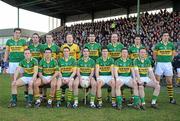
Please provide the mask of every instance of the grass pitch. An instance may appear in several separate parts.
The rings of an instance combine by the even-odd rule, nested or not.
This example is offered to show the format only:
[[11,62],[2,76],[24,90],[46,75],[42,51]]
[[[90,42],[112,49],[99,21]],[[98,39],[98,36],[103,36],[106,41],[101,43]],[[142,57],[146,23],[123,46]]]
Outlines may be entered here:
[[[38,109],[33,108],[31,109],[26,109],[25,107],[24,96],[23,92],[24,88],[23,87],[18,90],[19,94],[18,95],[18,106],[15,108],[8,109],[7,107],[10,99],[11,94],[10,93],[10,77],[6,75],[0,75],[0,121],[180,121],[180,88],[175,88],[175,93],[174,93],[177,103],[177,105],[173,105],[168,103],[169,100],[166,89],[167,88],[163,87],[162,86],[160,95],[158,99],[159,110],[157,110],[150,108],[150,102],[152,95],[152,89],[146,89],[146,111],[138,110],[138,111],[131,108],[126,108],[121,111],[112,108],[110,104],[106,102],[105,97],[106,99],[106,89],[103,89],[103,100],[104,104],[102,109],[91,109],[87,106],[80,102],[80,105],[78,109],[68,109],[65,107],[65,103],[64,102],[62,108],[58,109],[57,108],[49,109],[48,109],[44,106],[43,106]],[[83,93],[81,89],[80,91],[80,95],[79,100],[81,101],[83,97]],[[127,89],[126,88],[125,93],[126,97],[130,96],[129,95],[129,90]]]

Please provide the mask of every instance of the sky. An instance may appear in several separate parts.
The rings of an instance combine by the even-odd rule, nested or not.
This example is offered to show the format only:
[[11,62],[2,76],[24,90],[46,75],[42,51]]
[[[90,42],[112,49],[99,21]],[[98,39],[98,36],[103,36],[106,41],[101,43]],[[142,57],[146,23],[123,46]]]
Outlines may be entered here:
[[[53,27],[55,28],[59,26],[60,26],[60,19],[58,19],[58,23],[56,25],[56,18],[54,18],[50,17],[50,25],[48,24],[49,18],[48,16],[32,12],[26,10],[20,9],[20,28],[28,29],[43,32],[47,32],[53,29]],[[17,27],[17,8],[12,6],[8,4],[3,2],[0,0],[0,16],[1,14],[0,22],[0,29],[13,28]],[[94,20],[96,21],[100,21],[104,20],[104,21],[112,19],[121,17],[125,17],[127,15],[121,15],[119,16],[115,16],[104,18],[99,18]],[[70,22],[66,23],[67,26],[70,26],[75,24],[91,22],[91,20],[84,20],[86,21],[82,21]],[[160,11],[158,10],[155,10],[151,11],[148,12],[156,13]],[[135,16],[136,14],[137,13],[133,13],[129,15],[131,16]],[[171,11],[172,11],[172,8],[166,10]],[[53,23],[52,21],[54,21],[54,26],[52,25]]]
[[[32,12],[26,10],[20,9],[20,28],[28,29],[33,30],[44,32],[48,32],[49,31],[48,20],[49,17],[44,15]],[[12,6],[8,4],[3,2],[4,1],[0,1],[0,14],[1,16],[0,21],[1,25],[0,23],[0,29],[13,28],[17,27],[17,8]]]

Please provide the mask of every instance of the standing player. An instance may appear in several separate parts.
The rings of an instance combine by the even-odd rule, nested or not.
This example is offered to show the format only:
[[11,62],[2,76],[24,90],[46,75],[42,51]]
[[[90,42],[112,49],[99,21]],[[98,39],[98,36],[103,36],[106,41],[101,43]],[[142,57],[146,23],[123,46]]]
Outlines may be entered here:
[[[52,58],[56,59],[57,60],[58,59],[59,51],[59,46],[56,45],[53,41],[53,35],[49,33],[50,34],[46,34],[46,43],[42,45],[42,52],[44,53],[46,48],[50,48],[52,51]],[[43,99],[46,99],[46,95],[47,89],[43,87],[42,86],[42,91]]]
[[32,35],[32,44],[28,46],[30,47],[28,47],[30,50],[33,58],[36,58],[39,62],[41,60],[42,56],[42,44],[40,44],[40,38],[39,34],[35,33]]
[[73,107],[76,108],[78,105],[78,88],[79,84],[82,85],[83,81],[87,81],[88,80],[90,85],[88,86],[91,86],[91,90],[90,105],[91,108],[95,108],[94,99],[95,101],[96,91],[96,82],[93,76],[94,74],[95,61],[93,59],[89,58],[89,50],[88,48],[84,48],[83,51],[83,57],[78,60],[77,65],[77,77],[74,83],[74,96],[75,98]]
[[118,34],[114,33],[111,35],[111,44],[110,42],[107,46],[107,48],[109,52],[110,57],[111,57],[115,60],[116,60],[121,57],[121,51],[124,47],[124,45],[122,43],[118,42]]
[[58,67],[57,61],[53,58],[52,57],[52,50],[50,48],[46,48],[44,54],[44,58],[42,59],[41,60],[39,64],[39,77],[34,84],[34,94],[36,99],[35,106],[35,107],[39,107],[41,103],[39,88],[39,86],[46,85],[50,85],[51,88],[49,97],[47,105],[48,108],[51,108],[52,106],[52,102],[54,98],[56,89],[56,84],[57,80],[56,78],[58,75],[59,68]]
[[57,57],[59,53],[59,46],[58,46],[54,43],[53,42],[53,35],[51,34],[46,34],[46,42],[43,46],[42,52],[44,52],[46,48],[50,48],[52,51],[52,58],[56,59],[59,57]]
[[154,89],[153,95],[151,103],[151,107],[153,108],[157,108],[156,102],[160,91],[160,87],[159,83],[156,79],[154,75],[154,74],[153,70],[151,66],[151,62],[146,56],[147,53],[145,48],[141,48],[139,54],[140,55],[139,58],[135,59],[134,62],[134,67],[136,78],[139,88],[139,94],[141,102],[141,107],[144,111],[145,109],[145,100],[144,87],[150,87]]
[[9,39],[8,41],[7,39],[6,45],[6,49],[4,57],[4,67],[7,68],[8,62],[8,57],[9,59],[9,67],[8,72],[11,76],[12,77],[13,77],[13,73],[14,75],[16,69],[18,66],[20,61],[24,59],[24,51],[27,47],[26,42],[26,40],[20,38],[21,34],[21,29],[17,28],[16,29],[15,27],[14,32],[13,38]]
[[[34,58],[32,58],[31,54],[29,49],[25,49],[24,53],[25,59],[24,59],[21,61],[20,61],[19,65],[16,70],[14,74],[14,78],[12,84],[11,91],[12,89],[12,98],[10,103],[8,107],[15,107],[17,103],[17,88],[22,86],[28,84],[28,102],[26,106],[29,107],[33,106],[32,105],[33,97],[33,82],[35,82],[37,78],[38,68],[38,61]],[[20,74],[21,69],[23,69],[24,70],[23,77],[22,77],[18,79],[18,75]]]
[[63,49],[64,47],[68,47],[70,50],[70,56],[74,57],[77,61],[80,57],[80,49],[78,45],[74,43],[73,42],[73,35],[69,33],[66,35],[66,39],[67,43],[63,44],[60,49],[60,57],[61,57],[65,56],[63,54]]
[[108,57],[108,49],[105,47],[103,47],[102,50],[102,56],[97,59],[96,62],[96,71],[97,87],[97,97],[98,102],[97,107],[100,108],[102,107],[102,97],[101,88],[106,84],[111,87],[112,104],[112,107],[115,107],[116,106],[115,91],[115,82],[113,70],[114,59],[110,57]]
[[175,68],[177,72],[176,85],[179,86],[180,86],[180,49],[178,50],[176,51],[178,51],[178,55],[176,56],[175,56],[174,61],[173,65],[174,63],[174,68]]
[[[116,33],[112,33],[111,38],[111,44],[110,42],[107,46],[109,53],[110,57],[111,57],[115,60],[116,60],[121,57],[121,51],[124,47],[124,45],[122,43],[118,42],[118,34]],[[110,100],[110,94],[111,90],[112,89],[108,88],[108,100]]]
[[140,48],[144,48],[144,47],[141,43],[141,39],[139,35],[137,35],[134,40],[134,44],[133,45],[129,47],[128,52],[129,50],[129,54],[131,59],[135,59],[139,57],[139,50]]
[[100,44],[95,42],[95,34],[94,33],[90,33],[88,39],[89,39],[89,43],[86,43],[84,47],[89,49],[89,54],[90,58],[93,58],[91,59],[95,60],[100,56],[101,46]]
[[73,92],[73,85],[74,77],[76,74],[76,60],[72,57],[70,55],[70,49],[68,47],[64,47],[63,50],[63,55],[65,56],[59,59],[58,60],[58,64],[60,68],[60,76],[57,83],[56,99],[57,101],[57,107],[60,107],[61,103],[61,92],[62,94],[60,87],[63,85],[67,85],[69,87],[68,94],[67,103],[67,107],[69,108],[71,107]]
[[[70,57],[71,55],[74,59],[75,57],[75,60],[78,60],[80,57],[80,49],[78,45],[73,42],[73,35],[69,33],[66,35],[66,39],[67,43],[63,44],[60,49],[60,57],[61,57],[65,56],[63,54],[63,49],[64,47],[68,47],[70,50]],[[67,89],[63,87],[62,90],[62,101],[64,101],[65,93],[65,89]]]
[[166,80],[167,84],[167,90],[169,95],[170,101],[168,101],[172,104],[176,104],[176,100],[173,97],[173,89],[172,80],[173,72],[172,63],[171,63],[176,52],[175,51],[175,47],[173,43],[169,41],[170,37],[169,39],[169,34],[166,32],[165,31],[162,35],[162,41],[156,44],[154,50],[153,55],[155,62],[156,60],[156,65],[155,72],[157,81],[161,82],[160,81],[162,75],[165,75]]
[[133,62],[132,60],[128,58],[128,51],[125,47],[124,49],[122,49],[121,53],[122,55],[120,59],[119,57],[119,59],[115,61],[114,73],[116,80],[116,97],[117,103],[117,107],[120,111],[122,108],[122,99],[123,99],[121,95],[121,88],[124,84],[125,85],[129,87],[133,88],[134,96],[134,101],[133,106],[134,108],[138,108],[139,107],[139,103],[138,99],[139,100],[137,83],[135,79],[135,76],[133,68]]

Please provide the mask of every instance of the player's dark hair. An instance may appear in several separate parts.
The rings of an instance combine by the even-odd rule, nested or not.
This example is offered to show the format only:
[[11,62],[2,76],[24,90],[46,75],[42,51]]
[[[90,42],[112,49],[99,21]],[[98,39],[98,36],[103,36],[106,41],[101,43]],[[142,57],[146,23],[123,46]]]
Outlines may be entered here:
[[108,49],[107,46],[103,46],[101,49],[101,51],[105,49],[109,50]]
[[14,33],[16,31],[20,31],[21,33],[21,29],[19,28],[14,28]]
[[127,50],[128,52],[128,49],[126,48],[122,48],[121,53],[123,50]]
[[90,32],[89,35],[90,36],[95,36],[95,33],[94,32]]
[[52,54],[52,50],[50,48],[46,48],[44,52],[45,54],[46,51],[50,51]]
[[89,51],[89,50],[86,46],[85,48],[84,46],[83,51],[86,49]]
[[40,37],[38,33],[33,33],[32,36],[35,35],[39,36],[37,37],[40,38]]
[[70,48],[68,47],[64,47],[63,50],[68,49],[70,52]]
[[134,37],[136,38],[137,37],[141,38],[142,37],[138,34]]
[[46,38],[48,34],[49,35],[53,37],[53,34],[51,33],[47,33],[46,36]]
[[29,50],[31,49],[27,48],[23,51],[25,52],[26,51],[31,51]]
[[140,47],[139,51],[140,53],[140,50],[146,50],[146,48],[144,47]]

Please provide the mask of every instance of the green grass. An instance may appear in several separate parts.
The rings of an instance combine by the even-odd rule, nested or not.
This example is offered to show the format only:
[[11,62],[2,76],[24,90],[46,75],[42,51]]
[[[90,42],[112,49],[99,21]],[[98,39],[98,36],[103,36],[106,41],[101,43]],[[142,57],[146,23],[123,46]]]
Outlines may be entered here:
[[[52,109],[48,109],[44,106],[38,109],[27,109],[25,108],[24,97],[23,92],[24,88],[20,88],[18,92],[19,92],[18,99],[18,107],[9,109],[7,107],[10,97],[10,80],[9,76],[5,75],[0,75],[0,121],[180,121],[180,105],[173,105],[168,103],[169,100],[167,95],[166,88],[162,87],[160,95],[158,99],[159,108],[161,108],[159,110],[155,110],[151,108],[149,103],[151,99],[152,93],[152,89],[146,89],[146,111],[143,111],[139,110],[139,111],[129,108],[125,108],[125,109],[121,111],[111,108],[110,104],[108,104],[105,100],[106,94],[106,90],[103,90],[104,94],[103,93],[104,103],[104,107],[101,109],[91,109],[84,105],[85,104],[80,103],[80,107],[77,109],[69,109],[65,108],[65,103],[62,108],[58,109],[54,108]],[[175,97],[178,103],[180,103],[180,88],[176,88],[175,91]],[[83,94],[81,90],[80,91],[80,99],[78,100],[82,100]],[[129,95],[129,91],[125,89],[125,95],[127,96]]]

